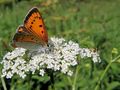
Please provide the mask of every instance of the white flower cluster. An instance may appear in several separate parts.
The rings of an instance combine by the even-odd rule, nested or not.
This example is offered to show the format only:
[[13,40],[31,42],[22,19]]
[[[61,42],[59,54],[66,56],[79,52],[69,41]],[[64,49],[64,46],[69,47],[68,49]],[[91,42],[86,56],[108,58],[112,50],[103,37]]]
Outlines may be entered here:
[[77,57],[79,55],[82,57],[80,58],[88,57],[92,57],[93,62],[100,62],[99,54],[88,49],[84,48],[80,48],[78,44],[72,41],[66,42],[65,39],[61,38],[56,38],[54,37],[49,40],[49,47],[41,47],[36,51],[28,51],[25,49],[21,48],[17,48],[13,51],[12,52],[8,52],[3,58],[3,61],[0,63],[3,64],[2,75],[2,77],[11,78],[14,74],[18,74],[20,77],[25,78],[25,77],[29,71],[33,74],[37,71],[38,72],[39,70],[39,74],[43,77],[46,72],[45,69],[50,69],[54,71],[59,71],[70,76],[74,73],[73,72],[70,68],[72,66],[74,66],[78,64]]
[[96,63],[97,62],[101,62],[101,60],[98,53],[96,53],[98,52],[93,49],[84,48],[80,48],[80,54],[81,58],[87,57],[91,57],[93,62]]

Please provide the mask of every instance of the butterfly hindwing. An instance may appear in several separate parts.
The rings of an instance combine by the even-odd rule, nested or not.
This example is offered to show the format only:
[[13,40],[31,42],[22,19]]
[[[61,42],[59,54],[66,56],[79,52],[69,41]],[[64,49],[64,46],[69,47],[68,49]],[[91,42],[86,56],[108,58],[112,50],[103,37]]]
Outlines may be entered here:
[[12,45],[14,47],[21,47],[21,45],[16,44],[18,43],[24,43],[22,42],[31,43],[39,43],[39,40],[28,32],[24,26],[19,26],[16,33],[13,38]]
[[41,42],[41,44],[44,44],[48,42],[48,36],[46,31],[45,28],[44,22],[40,13],[37,8],[32,8],[27,15],[24,21],[24,25],[27,30],[34,36],[38,37]]

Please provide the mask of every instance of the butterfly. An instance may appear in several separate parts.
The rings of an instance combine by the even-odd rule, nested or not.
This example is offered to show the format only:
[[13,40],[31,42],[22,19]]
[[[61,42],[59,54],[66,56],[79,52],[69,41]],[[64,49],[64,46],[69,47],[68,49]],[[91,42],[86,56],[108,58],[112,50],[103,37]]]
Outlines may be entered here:
[[12,46],[16,48],[17,47],[27,48],[28,49],[39,46],[39,45],[46,46],[47,46],[48,42],[48,36],[45,26],[43,19],[39,11],[36,7],[35,7],[31,9],[26,16],[24,20],[24,21],[23,25],[21,25],[18,27],[16,32],[13,38],[12,42]]

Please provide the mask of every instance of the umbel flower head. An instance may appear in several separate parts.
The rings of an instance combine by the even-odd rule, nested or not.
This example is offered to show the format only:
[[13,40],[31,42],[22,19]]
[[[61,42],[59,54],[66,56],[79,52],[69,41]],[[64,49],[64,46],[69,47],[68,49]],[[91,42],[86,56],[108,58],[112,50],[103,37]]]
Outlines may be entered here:
[[1,64],[3,64],[2,75],[2,77],[10,78],[15,74],[19,75],[20,77],[25,78],[27,74],[27,72],[32,72],[32,74],[36,74],[34,73],[39,72],[39,75],[44,76],[45,72],[46,74],[46,69],[49,69],[54,71],[58,71],[62,73],[66,74],[70,76],[73,74],[73,71],[69,68],[78,65],[79,65],[77,58],[78,56],[78,54],[81,58],[90,57],[92,58],[93,62],[100,62],[99,54],[96,52],[91,51],[90,49],[84,48],[80,48],[78,44],[72,41],[68,41],[68,43],[65,39],[61,38],[57,38],[53,37],[49,40],[49,47],[39,47],[39,49],[31,51],[31,50],[29,51],[23,48],[17,48],[11,52],[9,52],[4,56],[2,61]]

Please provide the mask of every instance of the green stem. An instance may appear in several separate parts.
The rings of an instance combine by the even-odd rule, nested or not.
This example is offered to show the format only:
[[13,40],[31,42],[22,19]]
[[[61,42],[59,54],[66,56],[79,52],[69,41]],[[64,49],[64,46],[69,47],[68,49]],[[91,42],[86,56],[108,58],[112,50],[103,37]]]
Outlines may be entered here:
[[7,90],[5,82],[3,77],[1,77],[2,85],[4,89],[5,90]]
[[51,85],[53,90],[55,90],[54,83],[54,74],[52,73],[50,77],[51,81]]
[[[3,77],[1,77],[1,73],[3,72],[0,72],[0,74],[2,85],[4,89],[5,90],[7,90],[6,84]],[[0,67],[0,71],[3,71],[1,69],[3,68]]]
[[75,74],[75,76],[72,87],[72,90],[73,90],[77,89],[75,88],[77,79],[78,72],[79,70],[79,66],[77,66]]
[[100,78],[95,88],[95,90],[98,90],[99,86],[105,75],[112,63],[116,61],[116,59],[117,61],[119,57],[120,59],[120,55],[118,55],[115,59],[111,60],[105,69],[100,77]]
[[68,81],[72,87],[72,81],[70,77],[66,77],[68,78]]
[[55,90],[55,85],[54,87],[55,81],[54,82],[55,78],[55,73],[54,75],[53,71],[49,71],[51,72],[48,72],[48,74],[50,77],[50,81],[51,89],[54,90]]

